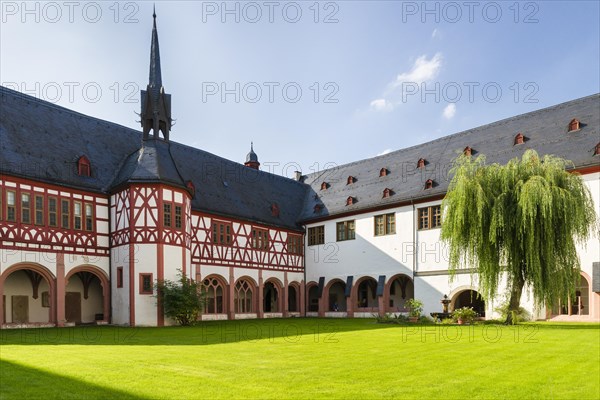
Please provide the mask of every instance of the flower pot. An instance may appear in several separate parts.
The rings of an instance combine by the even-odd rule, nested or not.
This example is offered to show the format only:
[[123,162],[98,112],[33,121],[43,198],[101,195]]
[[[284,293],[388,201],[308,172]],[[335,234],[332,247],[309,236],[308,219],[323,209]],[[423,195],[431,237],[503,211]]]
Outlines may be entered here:
[[464,320],[459,318],[457,321],[459,325],[463,325],[465,322]]
[[416,317],[410,316],[408,318],[409,322],[414,323],[418,322],[419,318],[420,317]]

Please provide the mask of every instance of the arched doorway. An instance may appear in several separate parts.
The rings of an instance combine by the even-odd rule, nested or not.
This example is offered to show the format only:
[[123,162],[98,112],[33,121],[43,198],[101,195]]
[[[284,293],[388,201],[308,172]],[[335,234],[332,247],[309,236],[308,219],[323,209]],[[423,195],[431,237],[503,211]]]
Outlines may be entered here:
[[313,282],[308,285],[308,287],[307,294],[308,292],[307,301],[307,312],[318,312],[319,310],[319,305],[318,288],[317,284]]
[[83,323],[91,323],[104,320],[104,299],[102,287],[100,280],[95,274],[87,271],[81,271],[71,275],[67,282],[65,290],[65,317],[66,321],[78,324]]
[[356,282],[355,287],[355,292],[353,298],[358,311],[366,312],[370,312],[377,311],[379,307],[378,300],[376,293],[377,289],[377,282],[374,278],[370,277],[363,277]]
[[575,296],[572,300],[566,303],[561,301],[556,301],[552,311],[552,315],[562,315],[573,316],[590,315],[590,287],[587,278],[583,275],[581,275],[578,284],[576,285]]
[[346,289],[346,285],[342,280],[336,279],[328,284],[327,291],[327,311],[336,312],[344,312],[347,310],[346,303],[346,298],[345,293]]
[[220,314],[225,313],[226,308],[225,301],[225,285],[220,278],[213,276],[208,276],[202,281],[203,289],[205,292],[204,305],[202,313],[205,314]]
[[300,311],[299,302],[299,292],[298,288],[296,284],[290,284],[288,287],[288,312],[298,312]]
[[264,284],[263,291],[263,312],[270,313],[274,313],[281,312],[279,302],[280,304],[280,286],[276,281],[269,280]]
[[0,323],[13,324],[46,323],[56,323],[56,299],[55,278],[51,272],[44,267],[31,264],[23,264],[10,267],[0,276],[0,291],[3,301],[0,318]]
[[472,307],[475,312],[481,317],[485,317],[485,303],[482,297],[477,291],[473,290],[464,290],[454,295],[453,299],[451,301],[451,311],[461,308],[466,307]]
[[253,282],[251,282],[249,278],[241,278],[235,283],[234,294],[234,309],[235,313],[252,313],[256,312],[254,305],[254,292],[255,286]]
[[408,276],[404,274],[400,274],[395,276],[394,276],[389,280],[385,291],[387,299],[386,303],[387,311],[390,312],[404,312],[408,311],[406,304],[408,300],[414,298],[414,284],[412,279]]

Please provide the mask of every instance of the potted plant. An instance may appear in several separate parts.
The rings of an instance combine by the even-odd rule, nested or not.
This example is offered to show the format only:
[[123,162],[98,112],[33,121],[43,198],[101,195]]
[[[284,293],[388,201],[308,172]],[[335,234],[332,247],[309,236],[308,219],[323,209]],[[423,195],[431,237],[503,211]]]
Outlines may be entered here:
[[457,321],[459,325],[472,323],[478,315],[473,309],[472,307],[464,307],[457,309],[452,313],[453,319]]
[[423,302],[419,300],[412,298],[407,301],[406,304],[409,310],[409,322],[417,322],[423,310]]

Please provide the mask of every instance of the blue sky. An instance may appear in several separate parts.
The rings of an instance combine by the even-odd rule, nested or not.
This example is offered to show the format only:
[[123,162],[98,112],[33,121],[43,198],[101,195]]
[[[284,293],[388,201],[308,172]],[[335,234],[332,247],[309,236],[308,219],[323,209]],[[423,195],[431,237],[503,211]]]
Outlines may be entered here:
[[[212,2],[188,1],[180,2],[155,2],[165,91],[172,95],[175,124],[170,138],[242,163],[252,141],[264,169],[289,176],[298,168],[307,173],[329,166],[363,159],[600,91],[600,2],[554,1],[530,2],[422,2],[381,1]],[[0,83],[80,112],[138,129],[139,91],[147,85],[152,18],[152,2],[28,2],[3,1],[0,34]]]

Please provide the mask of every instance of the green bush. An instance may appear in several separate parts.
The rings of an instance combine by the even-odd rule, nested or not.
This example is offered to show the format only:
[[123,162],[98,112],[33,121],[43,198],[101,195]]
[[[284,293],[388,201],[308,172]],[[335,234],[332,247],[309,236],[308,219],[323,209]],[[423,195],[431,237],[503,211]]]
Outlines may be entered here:
[[[513,311],[512,319],[512,323],[515,324],[520,321],[529,321],[531,318],[531,314],[524,308],[520,306],[517,313]],[[506,321],[509,311],[509,301],[507,300],[499,306],[494,309],[500,315],[500,319]]]
[[420,317],[423,310],[423,302],[419,300],[412,298],[412,299],[407,300],[406,305],[409,309],[409,316],[412,317]]
[[461,307],[463,308],[456,309],[452,314],[454,320],[461,320],[467,323],[472,323],[477,316],[478,316],[477,312],[474,311],[472,307]]
[[163,280],[156,282],[155,286],[157,293],[156,297],[162,305],[164,310],[165,315],[175,320],[181,325],[187,326],[192,324],[196,321],[199,314],[202,309],[204,295],[200,284],[184,276],[181,270],[178,270],[178,281]]

